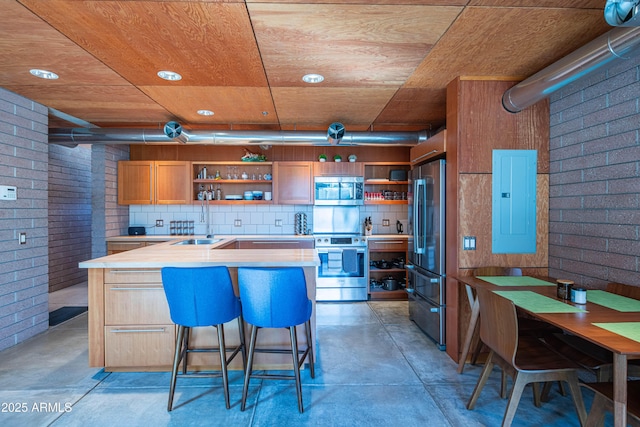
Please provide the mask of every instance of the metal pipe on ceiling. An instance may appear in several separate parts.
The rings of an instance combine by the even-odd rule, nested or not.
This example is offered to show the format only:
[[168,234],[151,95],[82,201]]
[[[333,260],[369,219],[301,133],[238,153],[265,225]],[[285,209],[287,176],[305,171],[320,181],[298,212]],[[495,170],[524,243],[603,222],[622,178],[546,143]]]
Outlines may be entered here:
[[[183,130],[181,136],[185,137],[187,145],[308,145],[327,146],[331,145],[327,138],[327,132],[303,131],[217,131],[197,130],[189,131]],[[161,130],[147,129],[107,128],[61,128],[49,130],[49,143],[68,146],[74,146],[80,144],[107,144],[111,145],[124,144],[176,144],[176,141]],[[347,132],[340,142],[340,146],[413,146],[424,141],[431,136],[425,130],[415,132]]]
[[502,102],[505,109],[512,113],[517,113],[543,99],[572,82],[585,75],[594,71],[615,59],[628,59],[634,57],[640,44],[640,27],[616,27],[560,60],[540,71],[509,89],[503,95]]

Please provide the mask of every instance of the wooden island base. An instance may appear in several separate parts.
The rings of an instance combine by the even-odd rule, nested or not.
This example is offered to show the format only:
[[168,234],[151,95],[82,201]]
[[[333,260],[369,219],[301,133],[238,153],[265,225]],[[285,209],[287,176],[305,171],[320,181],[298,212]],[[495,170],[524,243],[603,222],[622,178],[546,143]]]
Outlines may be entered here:
[[[314,249],[280,250],[269,250],[270,261],[260,259],[265,256],[264,251],[252,250],[228,250],[222,249],[179,247],[183,254],[172,258],[186,261],[159,261],[156,256],[164,251],[174,253],[176,247],[166,243],[109,256],[81,263],[88,271],[89,323],[89,367],[104,367],[106,371],[170,371],[173,361],[176,332],[177,328],[171,320],[168,306],[162,285],[159,263],[175,266],[196,266],[236,264],[228,267],[237,294],[237,267],[244,266],[277,267],[286,266],[299,266],[303,268],[307,283],[308,295],[314,305],[311,321],[312,337],[315,342],[315,283],[317,254]],[[258,335],[257,347],[265,348],[290,348],[289,330],[284,329],[263,329]],[[292,360],[290,354],[277,354],[255,353],[254,369],[292,369]],[[199,348],[217,346],[217,335],[215,327],[199,327],[192,330],[191,345]],[[199,370],[220,369],[219,353],[199,353],[189,355],[189,366]],[[235,320],[224,325],[227,348],[232,348],[239,343],[237,328],[239,323]],[[301,348],[307,344],[303,327],[298,327],[298,340]],[[242,370],[242,357],[236,357],[229,368]],[[249,325],[244,325],[247,342],[249,337]],[[210,251],[205,255],[197,255],[196,250]],[[143,263],[142,259],[155,261]],[[194,255],[189,262],[189,254]],[[147,269],[143,264],[150,264]]]

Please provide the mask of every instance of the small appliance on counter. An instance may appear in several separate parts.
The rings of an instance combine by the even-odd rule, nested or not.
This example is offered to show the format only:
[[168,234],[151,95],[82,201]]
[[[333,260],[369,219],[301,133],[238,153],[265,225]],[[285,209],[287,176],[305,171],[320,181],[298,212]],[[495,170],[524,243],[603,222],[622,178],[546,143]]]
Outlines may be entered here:
[[132,227],[128,227],[128,234],[129,236],[146,235],[146,228],[142,226],[130,226]]

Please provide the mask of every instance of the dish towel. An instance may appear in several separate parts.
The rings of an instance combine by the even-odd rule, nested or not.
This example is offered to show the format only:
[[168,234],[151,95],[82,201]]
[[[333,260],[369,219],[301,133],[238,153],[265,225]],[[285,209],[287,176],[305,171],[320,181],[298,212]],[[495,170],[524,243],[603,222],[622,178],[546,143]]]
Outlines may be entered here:
[[327,268],[330,270],[336,270],[334,269],[341,270],[342,268],[342,251],[340,250],[329,250],[328,253]]
[[353,249],[344,249],[342,255],[342,268],[345,273],[358,273],[358,267],[357,250]]

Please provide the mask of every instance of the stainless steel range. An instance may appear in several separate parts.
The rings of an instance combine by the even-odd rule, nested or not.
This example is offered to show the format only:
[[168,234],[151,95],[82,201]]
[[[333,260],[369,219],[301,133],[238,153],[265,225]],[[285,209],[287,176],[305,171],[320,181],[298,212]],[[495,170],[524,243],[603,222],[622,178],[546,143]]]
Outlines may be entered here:
[[351,206],[314,206],[313,217],[313,233],[315,241],[315,246],[322,264],[317,268],[316,287],[316,301],[363,301],[368,299],[367,285],[368,281],[368,254],[366,237],[360,233],[360,227],[359,208]]

